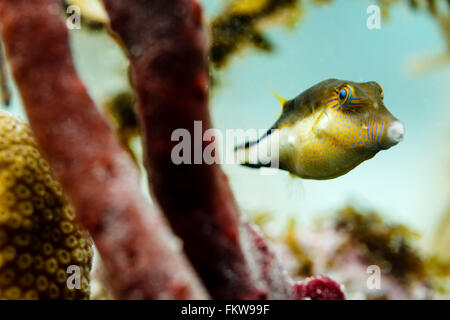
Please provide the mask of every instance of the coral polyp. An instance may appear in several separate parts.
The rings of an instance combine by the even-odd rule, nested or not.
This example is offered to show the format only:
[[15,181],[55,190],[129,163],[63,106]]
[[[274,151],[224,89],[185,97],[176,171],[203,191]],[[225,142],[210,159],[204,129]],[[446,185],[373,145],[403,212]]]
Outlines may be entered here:
[[[6,112],[0,111],[0,299],[89,299],[89,274],[91,266],[92,254],[91,242],[86,233],[75,220],[75,213],[63,195],[60,185],[54,178],[47,162],[41,155],[27,124]],[[71,264],[79,267],[79,279],[74,279],[74,285],[78,280],[81,287],[70,289],[67,284],[68,278],[72,273],[66,270]]]

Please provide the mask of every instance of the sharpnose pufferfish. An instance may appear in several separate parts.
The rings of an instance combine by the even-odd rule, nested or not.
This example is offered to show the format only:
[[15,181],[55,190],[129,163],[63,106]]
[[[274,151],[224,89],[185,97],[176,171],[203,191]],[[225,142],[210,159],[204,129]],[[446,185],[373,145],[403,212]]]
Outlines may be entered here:
[[241,146],[236,147],[237,158],[240,164],[251,167],[277,167],[301,178],[322,180],[335,178],[345,174],[364,161],[374,157],[379,151],[390,148],[400,142],[403,138],[405,129],[403,124],[388,111],[383,102],[384,95],[382,87],[377,82],[370,82],[360,83],[335,79],[328,79],[317,84],[302,93],[292,100],[279,99],[282,105],[282,113],[274,125],[261,137],[255,141],[248,142]]

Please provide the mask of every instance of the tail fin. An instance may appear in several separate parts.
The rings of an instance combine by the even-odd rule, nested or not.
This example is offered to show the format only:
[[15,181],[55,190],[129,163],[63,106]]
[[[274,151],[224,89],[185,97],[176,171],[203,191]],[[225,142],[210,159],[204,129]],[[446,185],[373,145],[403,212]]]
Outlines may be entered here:
[[242,145],[235,147],[235,158],[237,163],[245,166],[253,168],[270,167],[274,164],[278,164],[278,155],[274,156],[274,152],[270,151],[271,144],[271,140],[272,135],[266,133],[264,136],[255,141],[249,141]]

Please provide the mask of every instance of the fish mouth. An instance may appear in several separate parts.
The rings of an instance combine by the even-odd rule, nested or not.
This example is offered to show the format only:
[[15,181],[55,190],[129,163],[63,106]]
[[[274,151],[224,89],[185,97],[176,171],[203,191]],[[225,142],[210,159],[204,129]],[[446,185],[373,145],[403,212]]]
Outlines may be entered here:
[[401,121],[397,120],[390,124],[387,130],[385,137],[385,139],[383,139],[382,144],[383,149],[387,149],[397,144],[403,140],[405,133],[405,127],[404,125]]

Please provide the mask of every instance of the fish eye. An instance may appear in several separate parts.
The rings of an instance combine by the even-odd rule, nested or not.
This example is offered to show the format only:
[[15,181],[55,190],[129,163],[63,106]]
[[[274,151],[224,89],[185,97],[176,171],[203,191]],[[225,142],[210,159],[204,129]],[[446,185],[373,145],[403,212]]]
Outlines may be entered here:
[[382,99],[383,101],[384,97],[384,91],[382,87],[379,83],[375,82],[373,82],[375,86],[378,90],[378,94],[381,100]]
[[345,103],[351,99],[349,99],[351,96],[351,92],[348,86],[344,86],[339,92],[338,95],[341,105],[347,104]]
[[380,85],[380,91],[379,92],[381,100],[382,99],[384,99],[384,91],[382,87]]

